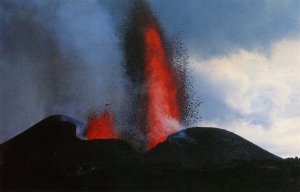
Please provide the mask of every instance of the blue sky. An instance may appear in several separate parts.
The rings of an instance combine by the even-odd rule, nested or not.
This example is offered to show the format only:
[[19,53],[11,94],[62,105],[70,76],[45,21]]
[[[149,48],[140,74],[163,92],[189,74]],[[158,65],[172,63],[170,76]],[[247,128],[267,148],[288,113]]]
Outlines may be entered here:
[[[189,55],[189,66],[194,82],[193,91],[198,99],[204,102],[199,108],[202,120],[194,124],[201,126],[216,126],[236,133],[270,151],[283,157],[300,155],[300,53],[300,0],[246,0],[242,1],[232,0],[217,1],[203,0],[150,0],[149,3],[169,38],[180,38],[186,47]],[[3,141],[22,131],[48,115],[58,113],[66,114],[83,121],[86,117],[86,110],[103,106],[108,102],[115,103],[117,109],[126,108],[122,101],[131,102],[126,91],[129,85],[127,79],[122,77],[122,63],[123,53],[120,47],[120,29],[125,21],[130,2],[118,0],[107,1],[103,0],[77,1],[37,1],[2,0],[0,4],[0,18],[1,30],[0,35],[1,89],[0,134]],[[118,110],[117,115],[122,115],[125,110]],[[64,72],[54,70],[59,66]],[[125,118],[119,123],[125,123]]]

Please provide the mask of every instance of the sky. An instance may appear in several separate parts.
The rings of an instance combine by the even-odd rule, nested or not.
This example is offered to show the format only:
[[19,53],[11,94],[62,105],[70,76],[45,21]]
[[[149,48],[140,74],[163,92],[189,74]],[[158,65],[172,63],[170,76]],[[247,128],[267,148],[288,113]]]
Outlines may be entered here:
[[[282,157],[300,156],[300,75],[300,0],[249,0],[241,1],[233,0],[217,1],[203,0],[149,0],[148,2],[163,28],[168,38],[179,38],[186,48],[189,57],[188,67],[193,80],[193,92],[198,100],[203,102],[199,109],[202,119],[196,122],[192,126],[210,126],[222,128],[233,132],[273,153]],[[124,103],[130,103],[129,93],[130,83],[122,74],[122,66],[123,52],[120,46],[122,28],[126,22],[131,1],[111,0],[113,1],[95,0],[36,1],[2,0],[0,4],[0,99],[1,103],[0,132],[0,141],[4,141],[27,128],[50,114],[62,113],[76,118],[82,121],[86,118],[86,111],[92,108],[96,108],[110,102],[118,108],[117,114],[121,117],[120,124],[126,123],[127,119],[121,115],[125,112]]]

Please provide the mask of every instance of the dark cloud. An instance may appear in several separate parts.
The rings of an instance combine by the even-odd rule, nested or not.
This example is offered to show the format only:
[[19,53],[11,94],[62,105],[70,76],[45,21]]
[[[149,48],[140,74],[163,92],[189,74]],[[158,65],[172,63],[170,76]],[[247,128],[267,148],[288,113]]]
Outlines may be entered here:
[[237,49],[242,48],[251,50],[259,48],[263,49],[267,49],[273,42],[289,35],[295,35],[300,29],[299,15],[300,5],[300,1],[287,1],[249,0],[243,1],[229,0],[225,1],[191,0],[187,1],[181,0],[167,0],[163,1],[157,0],[150,0],[151,4],[156,13],[159,17],[168,34],[173,36],[179,33],[188,47],[190,52],[202,58],[223,54],[227,54]]

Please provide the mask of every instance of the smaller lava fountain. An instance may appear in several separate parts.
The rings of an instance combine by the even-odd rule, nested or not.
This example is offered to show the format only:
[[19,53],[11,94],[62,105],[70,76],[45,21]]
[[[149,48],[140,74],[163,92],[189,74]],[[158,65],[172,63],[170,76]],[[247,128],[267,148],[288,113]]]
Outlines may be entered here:
[[98,117],[95,115],[91,116],[88,122],[86,136],[88,140],[99,139],[106,139],[119,138],[119,136],[117,132],[116,131],[114,124],[114,116],[107,110],[106,110]]

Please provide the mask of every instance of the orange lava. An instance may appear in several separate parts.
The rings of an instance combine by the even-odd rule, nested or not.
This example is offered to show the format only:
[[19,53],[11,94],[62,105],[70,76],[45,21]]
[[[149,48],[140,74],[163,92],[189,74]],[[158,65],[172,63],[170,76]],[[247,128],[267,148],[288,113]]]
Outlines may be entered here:
[[148,105],[147,120],[148,142],[148,149],[152,148],[159,143],[164,141],[168,135],[177,131],[179,127],[180,113],[178,101],[178,86],[168,59],[166,53],[157,25],[153,22],[145,27],[144,30],[145,52],[145,77],[147,88]]
[[119,136],[114,130],[114,119],[112,115],[107,111],[105,111],[99,116],[101,117],[93,117],[88,121],[87,138],[87,139],[91,140],[96,139],[106,139],[119,138]]

